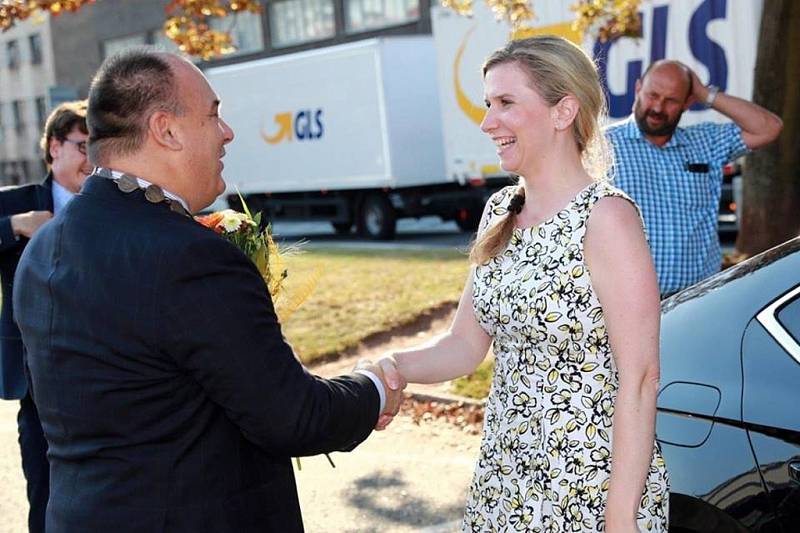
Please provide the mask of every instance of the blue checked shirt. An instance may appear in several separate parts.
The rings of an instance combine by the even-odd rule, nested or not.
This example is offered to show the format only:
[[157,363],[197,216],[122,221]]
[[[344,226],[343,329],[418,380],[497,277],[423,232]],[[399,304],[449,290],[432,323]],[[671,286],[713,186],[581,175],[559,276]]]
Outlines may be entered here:
[[741,137],[741,129],[734,123],[704,123],[676,129],[671,139],[662,148],[651,143],[643,136],[632,116],[626,120],[608,127],[605,132],[615,151],[614,185],[630,195],[641,208],[662,294],[671,293],[691,285],[719,271],[721,263],[721,252],[717,231],[717,221],[723,174],[722,165],[748,151]]

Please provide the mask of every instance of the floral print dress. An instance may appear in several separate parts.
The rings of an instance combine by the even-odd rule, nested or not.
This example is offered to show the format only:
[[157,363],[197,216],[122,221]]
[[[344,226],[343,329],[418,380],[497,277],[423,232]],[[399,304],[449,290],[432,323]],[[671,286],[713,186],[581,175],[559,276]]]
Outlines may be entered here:
[[[487,402],[483,438],[473,480],[470,487],[462,529],[471,532],[516,531],[545,532],[604,531],[604,512],[611,466],[613,410],[619,382],[603,319],[603,310],[593,290],[582,251],[587,219],[596,200],[608,196],[629,197],[603,180],[587,186],[557,215],[533,228],[515,229],[505,252],[475,269],[472,301],[477,320],[492,338],[496,360],[492,388]],[[658,445],[654,443],[652,460],[638,514],[640,531],[667,532],[668,476]],[[504,213],[516,187],[507,187],[491,197],[481,232]]]

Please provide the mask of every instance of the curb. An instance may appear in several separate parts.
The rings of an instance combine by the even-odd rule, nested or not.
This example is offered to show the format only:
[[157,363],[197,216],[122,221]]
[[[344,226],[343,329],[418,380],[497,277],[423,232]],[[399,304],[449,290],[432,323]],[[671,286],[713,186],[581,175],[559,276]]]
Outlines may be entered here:
[[433,403],[433,402],[448,405],[460,403],[464,405],[481,408],[485,407],[485,400],[477,400],[472,398],[450,394],[435,394],[422,392],[406,391],[406,397],[420,402]]

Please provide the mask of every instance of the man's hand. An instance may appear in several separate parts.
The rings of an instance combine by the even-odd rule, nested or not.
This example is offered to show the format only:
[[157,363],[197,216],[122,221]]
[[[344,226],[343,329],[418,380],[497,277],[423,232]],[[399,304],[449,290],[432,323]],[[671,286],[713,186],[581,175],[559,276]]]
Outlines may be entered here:
[[[742,129],[742,140],[749,150],[755,150],[767,145],[775,140],[781,132],[783,127],[783,122],[777,115],[758,105],[719,91],[713,99],[713,109],[730,119]],[[687,66],[686,68],[692,80],[692,91],[687,100],[688,104],[698,103],[706,105],[709,97],[709,88],[702,83],[694,71]]]
[[696,103],[705,104],[709,91],[706,85],[702,83],[698,76],[691,68],[684,64],[684,66],[692,80],[692,91],[688,98],[690,105]]
[[386,403],[375,427],[376,430],[383,430],[391,422],[398,411],[404,399],[403,391],[407,383],[398,371],[393,359],[387,358],[383,358],[376,365],[366,360],[359,361],[356,367],[356,370],[360,369],[369,371],[376,375],[383,383],[386,396]]
[[51,219],[54,215],[49,211],[29,211],[29,212],[12,215],[10,220],[13,233],[18,236],[22,236],[30,239],[33,235],[43,224]]

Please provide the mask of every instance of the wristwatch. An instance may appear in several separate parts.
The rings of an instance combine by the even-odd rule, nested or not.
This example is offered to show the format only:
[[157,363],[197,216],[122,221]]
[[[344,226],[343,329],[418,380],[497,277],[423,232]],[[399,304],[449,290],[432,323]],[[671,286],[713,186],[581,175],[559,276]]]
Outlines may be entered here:
[[711,108],[719,92],[719,87],[715,85],[707,85],[708,93],[704,103],[705,108]]

